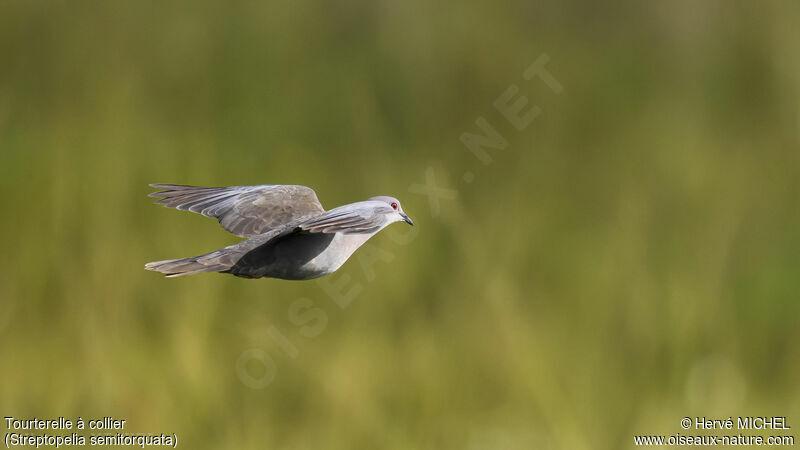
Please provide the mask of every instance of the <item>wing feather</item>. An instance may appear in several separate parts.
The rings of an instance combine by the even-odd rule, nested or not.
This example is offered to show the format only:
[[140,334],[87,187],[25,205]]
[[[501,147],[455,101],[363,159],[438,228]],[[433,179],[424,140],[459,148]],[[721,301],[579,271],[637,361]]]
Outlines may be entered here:
[[238,236],[247,238],[260,234],[290,222],[319,215],[325,212],[314,191],[308,187],[293,185],[272,185],[221,187],[203,187],[162,184],[151,184],[150,186],[161,190],[148,195],[159,199],[156,203],[172,208],[189,211],[216,218],[226,230]]
[[298,227],[303,231],[322,233],[343,233],[347,234],[364,233],[371,233],[377,231],[384,225],[386,213],[393,212],[389,205],[382,205],[375,202],[362,202],[357,204],[347,205],[334,209],[301,223]]

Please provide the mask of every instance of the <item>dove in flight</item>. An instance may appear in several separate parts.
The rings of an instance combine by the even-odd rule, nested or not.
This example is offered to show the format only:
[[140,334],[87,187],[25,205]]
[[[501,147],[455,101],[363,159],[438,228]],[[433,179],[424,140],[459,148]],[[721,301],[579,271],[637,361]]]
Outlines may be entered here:
[[148,195],[159,199],[156,203],[167,207],[190,211],[217,219],[223,228],[233,234],[247,239],[238,243],[201,256],[152,262],[145,265],[145,269],[159,272],[172,277],[208,272],[229,273],[242,278],[259,278],[266,277],[290,280],[308,280],[329,274],[341,267],[355,251],[371,237],[390,224],[402,221],[413,226],[413,221],[405,214],[398,200],[388,196],[377,196],[364,201],[348,204],[326,211],[320,203],[314,191],[308,187],[295,185],[275,185],[216,187],[202,187],[161,184],[153,184],[149,186],[161,190]]

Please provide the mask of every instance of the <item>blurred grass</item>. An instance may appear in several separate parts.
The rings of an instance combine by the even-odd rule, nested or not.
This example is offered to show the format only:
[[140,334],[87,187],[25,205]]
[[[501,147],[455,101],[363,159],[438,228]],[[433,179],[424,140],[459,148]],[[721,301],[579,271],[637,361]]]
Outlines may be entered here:
[[[0,179],[4,203],[0,284],[0,413],[17,416],[121,417],[134,432],[176,432],[184,448],[625,448],[634,434],[675,433],[683,416],[777,415],[800,418],[799,285],[798,147],[800,130],[798,5],[783,2],[627,3],[600,6],[590,2],[531,3],[313,2],[284,3],[5,1],[0,7]],[[375,281],[368,281],[356,258],[341,269],[364,289],[349,308],[340,310],[319,285],[210,275],[168,281],[141,269],[146,261],[199,254],[235,242],[212,220],[154,207],[146,196],[153,181],[202,185],[303,184],[314,187],[327,208],[381,194],[396,195],[417,224],[417,237],[408,245],[398,244],[385,232],[370,242],[395,256],[391,262],[375,264]],[[484,115],[510,142],[483,168],[457,140]],[[529,128],[518,133],[491,105],[512,82],[545,112]],[[237,377],[236,360],[248,348],[260,348],[276,360],[277,378],[264,390],[249,389]],[[286,315],[297,298],[309,298],[329,316],[326,329],[313,340],[302,336]],[[438,182],[459,192],[435,217],[425,197],[408,192],[409,184],[423,182],[426,168],[434,167]],[[522,72],[541,52],[551,55],[550,69],[566,89],[557,97],[540,82],[522,80]],[[265,330],[276,325],[300,352],[290,359]],[[474,183],[460,181],[465,171],[475,172]]]

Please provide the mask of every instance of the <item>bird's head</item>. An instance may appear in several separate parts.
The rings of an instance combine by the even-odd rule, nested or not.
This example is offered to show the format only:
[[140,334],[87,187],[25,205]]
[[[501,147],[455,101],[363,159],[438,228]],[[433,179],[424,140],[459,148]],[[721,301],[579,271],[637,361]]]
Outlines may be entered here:
[[376,201],[385,203],[393,210],[386,213],[389,218],[389,223],[403,221],[413,226],[414,224],[412,220],[405,214],[400,203],[396,198],[388,196],[379,196],[368,199],[371,201]]

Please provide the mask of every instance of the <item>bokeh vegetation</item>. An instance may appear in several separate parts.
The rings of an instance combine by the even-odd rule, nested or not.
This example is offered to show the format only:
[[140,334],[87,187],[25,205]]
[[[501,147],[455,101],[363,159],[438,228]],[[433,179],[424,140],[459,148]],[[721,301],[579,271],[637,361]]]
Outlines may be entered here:
[[[0,4],[0,180],[3,202],[0,277],[0,413],[5,416],[125,417],[132,432],[176,432],[184,449],[326,448],[611,449],[631,447],[633,434],[677,434],[683,416],[778,415],[800,420],[800,276],[800,183],[797,176],[800,145],[800,7],[792,2],[495,2],[471,0],[449,4],[423,1],[261,2],[52,2],[19,0]],[[402,224],[370,241],[394,258],[372,265],[374,279],[355,258],[332,277],[349,276],[363,291],[342,311],[318,283],[239,279],[215,274],[168,280],[142,269],[146,261],[196,255],[235,242],[213,220],[154,206],[146,196],[153,182],[205,185],[302,184],[314,187],[327,208],[381,194],[398,196],[417,225],[415,239],[401,245]],[[494,162],[485,168],[458,141],[482,115],[508,139],[508,148],[491,152]],[[492,102],[513,83],[543,112],[528,129],[517,131],[495,109]],[[245,385],[236,363],[247,349],[259,349],[275,360],[276,376],[264,390]],[[310,299],[329,319],[321,335],[308,339],[288,318],[289,307],[300,298]],[[435,215],[425,196],[408,191],[431,167],[440,186],[458,191]],[[565,91],[557,96],[538,80],[524,81],[521,72],[543,52]],[[269,333],[272,325],[298,350],[292,359]],[[245,364],[248,375],[259,378],[263,365]]]

